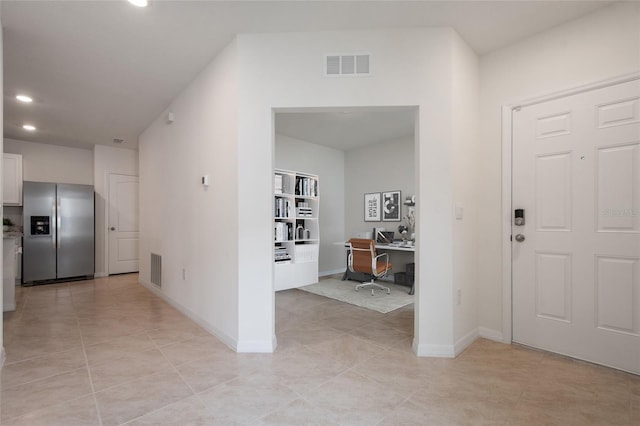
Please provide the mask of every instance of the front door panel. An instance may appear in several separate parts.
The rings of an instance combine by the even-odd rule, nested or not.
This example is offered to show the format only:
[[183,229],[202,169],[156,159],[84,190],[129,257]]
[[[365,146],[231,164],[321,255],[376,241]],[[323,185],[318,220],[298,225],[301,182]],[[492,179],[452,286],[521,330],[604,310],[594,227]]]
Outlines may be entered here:
[[513,113],[513,209],[525,209],[526,225],[512,227],[512,235],[523,234],[525,241],[512,243],[513,275],[513,339],[517,342],[640,374],[640,81],[635,80],[525,107]]

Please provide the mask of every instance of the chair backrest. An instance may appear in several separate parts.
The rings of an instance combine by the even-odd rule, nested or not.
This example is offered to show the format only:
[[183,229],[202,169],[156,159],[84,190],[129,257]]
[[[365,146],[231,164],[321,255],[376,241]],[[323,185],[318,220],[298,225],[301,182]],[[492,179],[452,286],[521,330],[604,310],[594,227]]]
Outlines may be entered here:
[[375,242],[370,239],[353,238],[349,240],[349,250],[350,248],[348,267],[353,272],[359,272],[371,274],[375,271],[375,261],[376,255]]

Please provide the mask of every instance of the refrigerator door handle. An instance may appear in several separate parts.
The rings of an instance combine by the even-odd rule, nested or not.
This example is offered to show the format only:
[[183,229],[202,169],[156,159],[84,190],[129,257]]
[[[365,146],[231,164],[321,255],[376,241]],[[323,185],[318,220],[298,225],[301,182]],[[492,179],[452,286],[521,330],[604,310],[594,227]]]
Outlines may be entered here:
[[57,197],[57,205],[56,226],[56,230],[57,248],[60,248],[60,237],[61,217],[61,201],[60,197]]
[[[56,248],[57,231],[57,227],[53,226],[51,226],[50,230],[53,248]],[[56,200],[54,199],[51,204],[52,209],[51,216],[51,225],[53,225],[53,220],[57,217],[56,212],[57,214]]]

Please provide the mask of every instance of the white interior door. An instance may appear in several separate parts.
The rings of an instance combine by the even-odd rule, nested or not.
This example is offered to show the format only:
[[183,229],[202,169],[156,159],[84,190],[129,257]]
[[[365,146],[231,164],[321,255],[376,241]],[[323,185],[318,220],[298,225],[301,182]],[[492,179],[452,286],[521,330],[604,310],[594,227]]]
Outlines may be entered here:
[[[513,209],[525,209],[525,226],[512,226],[513,320],[513,341],[640,374],[640,80],[634,80],[525,107],[513,113]],[[525,241],[516,242],[516,234],[524,235]]]
[[109,274],[137,272],[139,268],[138,253],[139,234],[138,217],[138,177],[129,175],[109,174],[109,197],[108,201],[109,227],[108,233],[109,237]]

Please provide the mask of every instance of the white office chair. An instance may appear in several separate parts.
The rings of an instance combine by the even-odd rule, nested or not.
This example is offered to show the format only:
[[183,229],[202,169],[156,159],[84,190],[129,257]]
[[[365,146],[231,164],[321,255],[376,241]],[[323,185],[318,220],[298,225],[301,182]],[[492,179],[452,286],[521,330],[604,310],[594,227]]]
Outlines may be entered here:
[[352,238],[349,242],[349,246],[348,267],[351,272],[358,272],[371,275],[371,281],[362,283],[355,286],[355,291],[367,286],[371,286],[371,294],[373,297],[375,289],[385,290],[387,294],[390,294],[390,289],[376,283],[375,280],[384,276],[393,268],[389,260],[388,253],[376,254],[375,243],[372,239],[368,239]]

